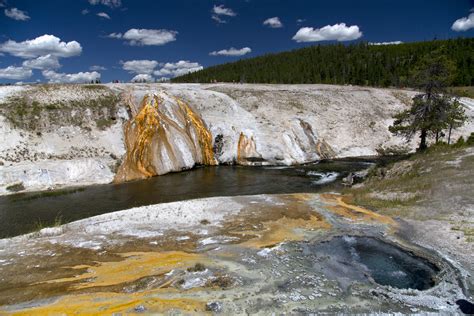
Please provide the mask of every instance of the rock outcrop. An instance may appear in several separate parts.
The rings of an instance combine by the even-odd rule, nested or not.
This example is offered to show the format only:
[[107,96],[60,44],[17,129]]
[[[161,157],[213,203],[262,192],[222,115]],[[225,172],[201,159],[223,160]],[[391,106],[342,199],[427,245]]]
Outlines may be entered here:
[[192,168],[195,164],[213,165],[217,163],[214,157],[211,133],[202,119],[188,104],[181,100],[171,97],[163,92],[155,94],[145,95],[138,108],[133,102],[130,107],[135,115],[124,127],[125,141],[127,152],[115,178],[115,182],[121,182],[149,177],[164,174],[169,172]]
[[34,85],[30,86],[12,86],[0,87],[0,195],[12,193],[11,188],[13,184],[22,184],[26,191],[53,189],[68,186],[79,186],[110,183],[114,178],[117,166],[125,151],[122,128],[123,124],[129,117],[126,109],[122,103],[120,93],[105,86],[95,85]]
[[261,156],[257,151],[256,143],[253,136],[247,137],[242,131],[239,137],[237,155],[237,163],[243,165],[250,165],[254,164],[263,160]]

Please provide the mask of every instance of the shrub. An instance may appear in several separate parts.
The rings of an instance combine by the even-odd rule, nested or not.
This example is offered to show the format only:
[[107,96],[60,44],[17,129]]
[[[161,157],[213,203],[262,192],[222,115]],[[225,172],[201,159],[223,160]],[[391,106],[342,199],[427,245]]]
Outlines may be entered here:
[[454,145],[456,147],[461,147],[465,145],[465,141],[463,136],[460,136]]
[[12,185],[6,187],[6,190],[12,192],[17,192],[25,190],[23,183],[19,182],[21,183],[16,183]]
[[196,266],[190,267],[186,270],[189,272],[201,272],[207,269],[205,267],[202,263],[196,263],[195,265]]
[[466,143],[467,145],[472,146],[474,145],[474,133],[471,133],[469,137],[467,138]]

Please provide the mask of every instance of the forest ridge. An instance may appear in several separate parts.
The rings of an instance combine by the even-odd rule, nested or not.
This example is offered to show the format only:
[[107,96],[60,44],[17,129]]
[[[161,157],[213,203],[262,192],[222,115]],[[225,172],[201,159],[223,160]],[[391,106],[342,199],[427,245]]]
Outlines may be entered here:
[[414,66],[427,54],[436,50],[441,50],[457,67],[452,86],[470,86],[474,84],[474,38],[458,38],[458,39],[438,40],[390,45],[375,45],[365,42],[349,45],[340,44],[328,45],[318,45],[290,51],[266,55],[210,67],[172,79],[172,82],[230,82],[298,84],[346,84],[383,87],[393,86],[400,87],[411,86],[410,73]]

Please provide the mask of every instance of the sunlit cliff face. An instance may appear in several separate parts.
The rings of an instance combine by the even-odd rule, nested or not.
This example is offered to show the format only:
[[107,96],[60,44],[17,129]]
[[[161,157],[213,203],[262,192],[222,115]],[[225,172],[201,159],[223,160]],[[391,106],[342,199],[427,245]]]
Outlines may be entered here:
[[253,137],[254,136],[248,137],[241,131],[239,138],[237,149],[237,162],[242,165],[251,165],[253,160],[257,160],[261,158],[261,155],[257,152],[256,143]]
[[[254,166],[275,163],[278,159],[278,163],[306,162],[335,157],[335,153],[327,143],[315,134],[311,125],[302,119],[291,119],[282,130],[275,130],[273,142],[269,144],[269,139],[264,137],[265,131],[260,130],[254,126],[240,126],[235,128],[232,122],[220,129],[215,129],[216,122],[214,118],[208,118],[217,135],[212,135],[201,114],[183,100],[164,91],[143,95],[135,92],[122,94],[124,102],[128,103],[131,119],[124,124],[124,141],[126,149],[126,153],[115,177],[115,182],[121,182],[146,178],[167,173],[189,169],[196,165],[215,165],[219,163],[236,163],[240,165],[250,165]],[[221,160],[222,150],[226,151],[226,160]]]
[[331,159],[336,157],[336,155],[334,151],[324,139],[322,140],[318,140],[316,144],[316,151],[321,158],[324,159]]
[[125,141],[127,152],[115,178],[115,182],[120,182],[146,178],[167,173],[173,171],[192,168],[195,164],[212,165],[216,164],[212,147],[212,136],[201,117],[185,102],[177,98],[171,97],[163,92],[151,95],[146,95],[138,107],[129,98],[130,106],[133,117],[124,127]]

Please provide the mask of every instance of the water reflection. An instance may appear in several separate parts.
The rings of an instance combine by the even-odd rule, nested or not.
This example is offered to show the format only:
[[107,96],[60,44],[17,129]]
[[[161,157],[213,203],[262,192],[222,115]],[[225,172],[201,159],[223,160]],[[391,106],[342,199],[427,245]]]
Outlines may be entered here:
[[62,222],[68,222],[101,214],[139,206],[204,197],[308,192],[318,192],[326,190],[337,190],[340,186],[340,179],[349,173],[366,168],[368,160],[345,160],[331,161],[295,167],[253,167],[231,166],[202,167],[179,173],[175,173],[144,180],[121,184],[97,185],[80,189],[55,192],[18,194],[10,196],[0,197],[0,238],[17,235],[32,231],[37,227],[39,222],[45,226],[52,225],[60,216]]

